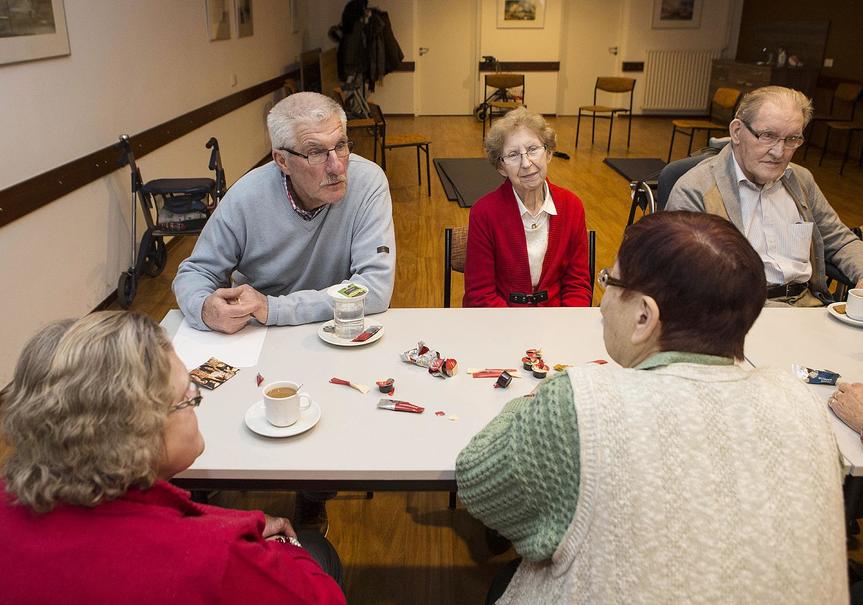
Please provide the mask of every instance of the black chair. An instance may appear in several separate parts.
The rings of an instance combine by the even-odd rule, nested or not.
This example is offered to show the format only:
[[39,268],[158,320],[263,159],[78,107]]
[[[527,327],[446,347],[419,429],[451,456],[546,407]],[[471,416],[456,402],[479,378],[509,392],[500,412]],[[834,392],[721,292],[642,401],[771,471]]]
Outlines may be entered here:
[[[490,129],[494,117],[503,115],[509,111],[524,106],[525,90],[525,74],[493,73],[484,76],[485,108],[483,115],[483,124],[482,135],[484,141],[486,132],[486,121]],[[493,90],[489,94],[489,89]]]
[[667,164],[659,173],[656,179],[647,179],[640,181],[634,181],[630,183],[632,201],[627,226],[634,222],[636,209],[640,209],[645,214],[658,212],[664,210],[671,192],[678,179],[689,170],[704,160],[718,153],[719,149],[709,147],[698,151],[691,156]]
[[[853,122],[855,117],[857,103],[863,91],[863,85],[858,83],[844,82],[838,85],[831,98],[829,110],[826,114],[816,113],[811,119],[806,131],[806,137],[803,158],[806,159],[810,143],[816,124],[828,122]],[[827,140],[829,136],[830,126],[828,125],[824,145],[822,149],[822,159],[827,146]]]
[[[595,141],[595,119],[610,119],[607,148],[609,154],[613,127],[613,121],[616,114],[625,112],[628,116],[627,149],[630,145],[631,135],[631,125],[634,91],[636,80],[632,78],[614,77],[598,77],[595,84],[593,104],[579,107],[578,114],[575,147],[577,147],[580,129],[580,120],[583,113],[592,117],[591,138],[591,145]],[[597,104],[597,91],[612,93],[629,93],[629,107],[616,107]]]
[[[453,271],[464,273],[465,256],[468,232],[468,227],[445,228],[444,257],[444,296],[443,304],[444,308],[451,308],[451,280]],[[596,258],[596,234],[595,230],[588,230],[588,264],[591,292],[592,296],[595,289]]]
[[398,135],[388,135],[386,120],[382,110],[378,105],[371,103],[370,108],[371,114],[381,134],[380,138],[381,156],[381,166],[385,172],[387,168],[387,151],[399,148],[415,147],[418,176],[418,184],[421,185],[421,173],[420,150],[425,154],[427,177],[427,194],[431,197],[430,160],[430,149],[431,139],[421,134],[413,133]]

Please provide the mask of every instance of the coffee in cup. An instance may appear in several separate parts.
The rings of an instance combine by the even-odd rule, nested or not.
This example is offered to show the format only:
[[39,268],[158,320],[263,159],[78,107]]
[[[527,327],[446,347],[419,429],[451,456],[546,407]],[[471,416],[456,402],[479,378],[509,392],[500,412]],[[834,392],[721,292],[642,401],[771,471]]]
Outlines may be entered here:
[[852,319],[860,321],[863,321],[863,288],[849,289],[846,304],[846,315]]
[[265,417],[270,424],[279,427],[286,427],[295,424],[299,419],[302,410],[308,409],[311,404],[311,398],[306,392],[299,392],[300,384],[290,381],[280,381],[267,384],[262,390],[265,407]]

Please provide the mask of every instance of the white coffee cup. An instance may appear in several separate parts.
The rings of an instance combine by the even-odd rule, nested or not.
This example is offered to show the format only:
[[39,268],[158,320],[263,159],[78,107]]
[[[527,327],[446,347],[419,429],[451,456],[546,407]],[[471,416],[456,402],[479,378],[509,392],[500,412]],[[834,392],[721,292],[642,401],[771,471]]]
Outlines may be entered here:
[[311,398],[307,393],[298,391],[301,385],[291,381],[279,381],[267,384],[262,391],[265,408],[265,415],[268,422],[274,426],[285,427],[295,424],[299,419],[301,411],[308,409],[311,404]]
[[863,288],[855,288],[848,291],[846,306],[846,315],[852,319],[863,321]]

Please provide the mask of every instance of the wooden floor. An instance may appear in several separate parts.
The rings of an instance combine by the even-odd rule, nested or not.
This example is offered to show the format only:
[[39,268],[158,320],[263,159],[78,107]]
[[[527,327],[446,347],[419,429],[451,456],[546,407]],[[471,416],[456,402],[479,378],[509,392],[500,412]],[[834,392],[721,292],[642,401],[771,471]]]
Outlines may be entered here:
[[[448,510],[446,493],[379,492],[369,501],[361,494],[343,493],[328,505],[331,523],[329,537],[339,552],[346,570],[345,588],[350,604],[461,604],[482,602],[491,578],[499,567],[515,555],[511,551],[493,558],[485,545],[483,529],[461,506],[454,511]],[[423,165],[423,186],[417,186],[415,154],[412,149],[397,149],[388,153],[388,175],[392,194],[398,258],[393,307],[442,307],[443,235],[444,227],[467,225],[469,211],[447,200],[432,167],[432,196],[427,197]],[[597,230],[597,269],[613,265],[630,207],[628,183],[601,162],[605,157],[605,123],[598,124],[597,144],[590,146],[588,129],[582,128],[580,147],[573,150],[576,118],[564,117],[550,120],[557,132],[559,149],[572,155],[570,160],[554,159],[549,168],[549,180],[578,194],[584,202],[589,229]],[[480,124],[471,117],[389,118],[389,130],[395,134],[414,132],[430,135],[432,157],[482,157]],[[817,167],[817,149],[805,163],[799,150],[797,160],[812,170],[823,191],[847,225],[863,224],[863,169],[850,164],[841,178],[838,174],[839,158],[827,156],[823,168]],[[666,157],[671,125],[666,118],[634,118],[632,132],[632,148],[627,152],[625,120],[617,122],[610,157]],[[158,320],[176,304],[170,286],[178,263],[190,253],[194,240],[186,238],[171,249],[168,266],[159,278],[141,280],[133,308]],[[294,495],[282,493],[221,493],[213,503],[241,508],[259,508],[273,514],[290,515]],[[459,307],[463,291],[460,275],[453,279],[453,305]],[[362,140],[355,151],[371,157],[369,145]],[[674,159],[685,156],[685,143],[679,140]]]

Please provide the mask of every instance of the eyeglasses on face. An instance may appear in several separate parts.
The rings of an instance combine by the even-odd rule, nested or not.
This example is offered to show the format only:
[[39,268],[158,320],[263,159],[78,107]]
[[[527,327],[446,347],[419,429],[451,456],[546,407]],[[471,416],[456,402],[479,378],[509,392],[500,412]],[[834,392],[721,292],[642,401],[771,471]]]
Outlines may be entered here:
[[740,120],[749,131],[758,141],[762,145],[766,147],[772,147],[782,140],[784,148],[795,149],[801,146],[806,141],[802,135],[793,135],[782,138],[775,133],[768,131],[759,132],[753,129],[751,125],[744,120]]
[[326,162],[330,152],[334,152],[339,159],[344,159],[349,155],[354,145],[353,141],[348,140],[337,143],[333,148],[327,149],[312,149],[306,154],[301,153],[286,147],[280,147],[279,150],[284,151],[292,155],[306,159],[309,165],[319,165]]
[[499,158],[502,163],[507,165],[514,166],[521,164],[523,155],[527,157],[530,161],[535,161],[540,159],[545,153],[548,148],[544,145],[535,146],[528,147],[525,152],[521,153],[513,151],[504,155]]
[[191,381],[185,395],[193,394],[190,397],[170,406],[168,413],[172,413],[189,407],[199,407],[203,397],[197,384]]
[[605,289],[609,286],[624,288],[628,287],[623,283],[623,282],[615,278],[610,275],[610,269],[605,268],[600,271],[598,278],[598,284],[601,288]]

